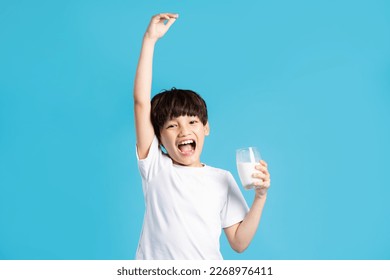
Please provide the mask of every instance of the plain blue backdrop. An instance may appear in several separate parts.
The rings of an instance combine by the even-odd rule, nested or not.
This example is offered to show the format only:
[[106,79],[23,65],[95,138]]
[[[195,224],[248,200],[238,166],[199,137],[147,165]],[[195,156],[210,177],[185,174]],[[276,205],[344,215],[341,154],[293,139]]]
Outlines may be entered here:
[[[206,140],[202,161],[210,165],[230,170],[238,181],[235,163],[235,148],[251,145],[259,147],[272,175],[272,184],[259,229],[250,247],[242,254],[234,253],[222,235],[222,253],[226,259],[390,259],[390,186],[388,176],[390,152],[390,2],[385,0],[291,1],[286,0],[272,1],[176,1],[83,0],[52,1],[0,0],[0,259],[133,259],[141,230],[144,206],[140,180],[136,163],[132,97],[133,81],[143,34],[152,15],[161,12],[177,12],[181,16],[165,37],[158,43],[155,53],[153,93],[173,87],[194,89],[206,99],[209,109],[211,134]],[[246,199],[251,205],[254,193],[243,190]]]

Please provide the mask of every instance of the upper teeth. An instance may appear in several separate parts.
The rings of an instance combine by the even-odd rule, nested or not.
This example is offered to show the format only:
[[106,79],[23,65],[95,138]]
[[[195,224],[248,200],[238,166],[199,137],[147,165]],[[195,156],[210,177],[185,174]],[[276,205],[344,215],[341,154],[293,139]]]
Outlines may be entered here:
[[187,140],[180,142],[179,145],[191,144],[195,141],[191,140]]

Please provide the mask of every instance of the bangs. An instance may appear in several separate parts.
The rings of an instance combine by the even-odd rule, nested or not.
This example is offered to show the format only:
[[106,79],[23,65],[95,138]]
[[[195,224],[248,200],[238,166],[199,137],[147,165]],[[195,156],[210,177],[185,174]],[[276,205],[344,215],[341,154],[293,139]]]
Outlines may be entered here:
[[199,110],[200,104],[196,104],[195,100],[189,96],[188,95],[184,97],[186,98],[181,98],[175,99],[168,103],[170,107],[166,107],[167,109],[166,115],[167,117],[166,121],[182,116],[198,116],[201,120],[201,115],[202,115]]

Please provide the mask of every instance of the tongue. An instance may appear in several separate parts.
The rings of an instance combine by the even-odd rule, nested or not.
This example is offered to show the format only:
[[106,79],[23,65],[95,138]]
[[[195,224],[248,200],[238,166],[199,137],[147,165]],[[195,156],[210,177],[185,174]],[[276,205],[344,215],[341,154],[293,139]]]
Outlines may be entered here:
[[188,153],[192,151],[193,150],[191,145],[189,144],[185,144],[187,145],[180,145],[179,148],[180,149],[182,153]]

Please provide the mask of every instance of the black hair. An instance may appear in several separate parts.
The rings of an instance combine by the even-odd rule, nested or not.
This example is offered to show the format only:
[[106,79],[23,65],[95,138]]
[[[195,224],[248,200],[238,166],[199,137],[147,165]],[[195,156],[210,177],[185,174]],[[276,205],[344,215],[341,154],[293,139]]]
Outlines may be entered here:
[[153,97],[151,101],[151,121],[153,125],[155,134],[160,141],[160,131],[166,121],[182,116],[197,116],[204,125],[206,125],[208,120],[208,116],[206,103],[202,97],[197,93],[191,90],[177,89],[173,87],[171,90],[164,90]]

